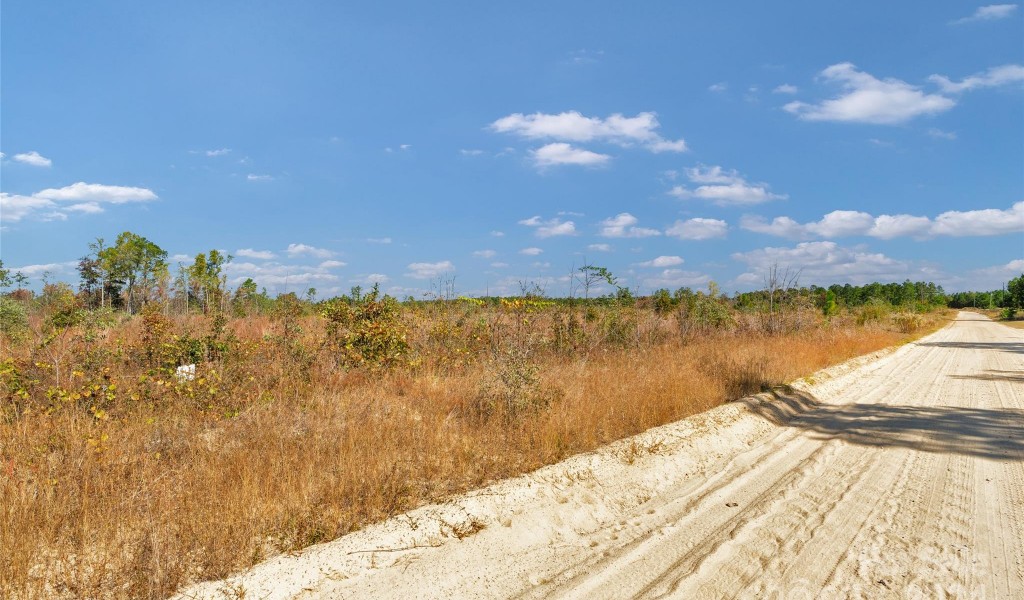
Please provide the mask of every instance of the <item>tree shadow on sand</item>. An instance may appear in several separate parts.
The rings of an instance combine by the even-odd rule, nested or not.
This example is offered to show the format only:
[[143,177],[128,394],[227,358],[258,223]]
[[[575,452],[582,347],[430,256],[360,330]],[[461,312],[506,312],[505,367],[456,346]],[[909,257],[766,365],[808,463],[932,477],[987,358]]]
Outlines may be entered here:
[[1013,409],[988,409],[942,406],[909,406],[874,404],[850,404],[838,405],[824,404],[806,392],[788,389],[776,392],[774,402],[752,397],[741,400],[754,413],[777,425],[804,429],[817,439],[828,440],[837,439],[854,444],[879,447],[901,447],[926,452],[960,454],[997,460],[1024,461],[1024,411]]
[[1010,342],[960,342],[942,341],[940,342],[918,342],[917,345],[924,347],[935,347],[961,349],[984,350],[992,350],[1020,354],[1024,354],[1024,343]]

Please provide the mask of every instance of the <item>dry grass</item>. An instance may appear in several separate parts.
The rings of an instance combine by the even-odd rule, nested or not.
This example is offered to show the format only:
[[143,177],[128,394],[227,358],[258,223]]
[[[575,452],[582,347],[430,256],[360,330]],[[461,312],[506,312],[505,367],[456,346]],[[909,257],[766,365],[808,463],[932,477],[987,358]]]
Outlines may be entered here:
[[[529,413],[485,415],[478,410],[481,386],[494,368],[483,351],[439,341],[433,318],[410,327],[416,347],[430,348],[446,358],[383,372],[335,369],[321,353],[299,356],[301,348],[317,348],[316,327],[308,324],[297,340],[275,340],[281,324],[262,317],[233,321],[237,357],[201,366],[199,380],[187,384],[145,377],[132,352],[146,339],[139,318],[108,331],[91,345],[99,376],[75,372],[61,389],[90,390],[88,382],[100,381],[101,390],[86,398],[31,398],[0,424],[0,596],[15,598],[163,598],[189,582],[222,577],[276,554],[331,539],[424,503],[528,471],[600,445],[709,408],[766,386],[796,379],[828,365],[902,341],[907,335],[881,328],[838,323],[775,336],[722,332],[693,337],[646,335],[657,342],[624,347],[598,343],[584,352],[546,351],[536,356],[539,389],[547,393],[551,403]],[[179,331],[201,331],[203,320],[174,323]],[[217,385],[229,392],[209,393]]]

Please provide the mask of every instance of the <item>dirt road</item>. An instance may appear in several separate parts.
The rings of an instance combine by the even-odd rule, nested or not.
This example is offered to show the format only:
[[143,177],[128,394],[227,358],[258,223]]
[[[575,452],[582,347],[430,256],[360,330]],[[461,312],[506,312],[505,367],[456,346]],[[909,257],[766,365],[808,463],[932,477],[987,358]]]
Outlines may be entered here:
[[397,597],[478,598],[1024,598],[1024,333],[965,312],[950,327],[898,350],[822,372],[777,399],[756,398],[734,403],[437,506],[427,507],[295,556],[277,558],[233,579],[188,590],[183,597],[217,597],[217,591],[246,590],[246,597],[313,598]]

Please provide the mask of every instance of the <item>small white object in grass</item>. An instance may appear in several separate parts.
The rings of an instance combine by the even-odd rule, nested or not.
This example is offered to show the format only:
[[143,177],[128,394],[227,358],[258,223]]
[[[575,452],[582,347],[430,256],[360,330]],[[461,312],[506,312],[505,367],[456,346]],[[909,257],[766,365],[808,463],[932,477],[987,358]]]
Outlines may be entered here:
[[179,382],[187,381],[191,381],[195,379],[196,365],[194,364],[188,364],[186,365],[182,365],[177,367],[175,374],[176,377]]

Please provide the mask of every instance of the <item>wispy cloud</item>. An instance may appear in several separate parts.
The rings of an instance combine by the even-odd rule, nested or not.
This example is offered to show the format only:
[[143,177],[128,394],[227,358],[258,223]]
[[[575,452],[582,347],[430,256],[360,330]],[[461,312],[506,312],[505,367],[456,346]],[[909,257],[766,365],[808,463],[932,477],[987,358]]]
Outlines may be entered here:
[[591,244],[587,246],[587,250],[602,252],[608,252],[612,251],[612,246],[606,243],[597,243],[595,244]]
[[528,247],[520,250],[519,254],[530,256],[535,256],[539,255],[543,253],[543,249],[536,247]]
[[820,73],[826,81],[839,84],[844,91],[840,96],[813,104],[797,101],[786,104],[783,108],[803,120],[814,121],[854,122],[877,124],[898,124],[920,116],[937,114],[949,110],[955,105],[955,101],[941,95],[924,93],[916,86],[895,78],[879,79],[856,68],[852,63],[846,62],[830,66]]
[[496,251],[488,249],[484,250],[479,250],[472,252],[472,256],[485,259],[490,259],[496,256]]
[[957,134],[953,132],[949,132],[936,128],[929,128],[927,132],[929,136],[936,139],[953,140],[957,140]]
[[251,174],[251,173],[247,175],[247,181],[261,181],[259,182],[270,181],[274,178],[270,175],[262,174]]
[[365,240],[369,243],[378,244],[391,244],[394,240],[390,237],[383,237],[379,238],[368,238]]
[[788,198],[785,194],[777,194],[770,192],[766,183],[748,183],[736,170],[726,170],[719,166],[699,166],[694,168],[686,169],[685,173],[690,182],[699,185],[693,189],[680,185],[675,186],[667,193],[678,198],[687,199],[693,198],[707,200],[721,206],[758,204],[772,200]]
[[1015,4],[995,4],[993,5],[987,5],[979,7],[972,15],[953,21],[952,24],[963,24],[973,22],[998,20],[1010,17],[1016,10],[1018,6]]
[[797,87],[793,85],[789,84],[782,84],[772,89],[773,93],[780,94],[795,94],[799,91]]
[[229,154],[232,150],[228,148],[221,148],[219,149],[207,150],[204,152],[206,156],[211,157],[223,156]]
[[933,75],[928,78],[946,93],[959,93],[985,87],[994,87],[1024,81],[1024,66],[1010,64],[990,68],[983,72],[977,73],[966,78],[959,82],[955,82],[943,75]]

